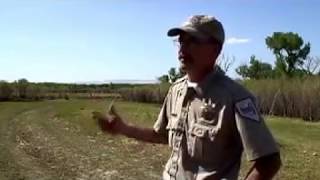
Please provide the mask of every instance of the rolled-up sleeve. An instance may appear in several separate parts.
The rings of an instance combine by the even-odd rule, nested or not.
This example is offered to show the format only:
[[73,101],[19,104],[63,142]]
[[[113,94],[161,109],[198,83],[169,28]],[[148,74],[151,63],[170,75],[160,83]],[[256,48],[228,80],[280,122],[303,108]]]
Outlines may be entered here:
[[170,98],[171,100],[170,89],[164,101],[161,109],[157,119],[155,123],[154,124],[153,128],[155,132],[160,134],[164,136],[167,136],[168,132],[166,127],[167,127],[169,117],[170,113]]

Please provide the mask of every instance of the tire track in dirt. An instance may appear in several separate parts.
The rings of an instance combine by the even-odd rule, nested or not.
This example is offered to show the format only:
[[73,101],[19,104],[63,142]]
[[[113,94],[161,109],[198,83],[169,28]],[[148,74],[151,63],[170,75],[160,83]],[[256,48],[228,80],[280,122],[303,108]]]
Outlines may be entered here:
[[112,137],[86,126],[85,120],[91,121],[91,104],[75,102],[63,102],[47,101],[33,106],[29,106],[7,113],[5,124],[1,122],[2,114],[0,118],[0,123],[5,126],[0,127],[1,133],[6,135],[0,138],[0,143],[5,142],[5,148],[1,148],[0,157],[4,156],[9,157],[6,162],[0,159],[0,179],[9,180],[97,180],[119,180],[123,179],[127,180],[144,179],[160,179],[162,168],[159,159],[163,159],[163,155],[159,154],[159,146],[149,145],[130,139],[119,137]]
[[70,124],[66,121],[57,117],[56,113],[52,107],[38,107],[40,108],[25,111],[13,118],[10,122],[7,136],[11,141],[10,153],[13,158],[15,164],[12,168],[16,171],[11,176],[12,178],[27,179],[75,179],[79,180],[84,179],[112,179],[118,172],[114,170],[105,170],[105,164],[100,163],[99,156],[95,156],[88,154],[87,150],[76,149],[69,141],[65,141],[61,139],[61,135],[65,136],[66,139],[75,136],[83,141],[82,143],[91,143],[97,141],[91,137],[78,137],[77,133],[79,129],[78,127]]

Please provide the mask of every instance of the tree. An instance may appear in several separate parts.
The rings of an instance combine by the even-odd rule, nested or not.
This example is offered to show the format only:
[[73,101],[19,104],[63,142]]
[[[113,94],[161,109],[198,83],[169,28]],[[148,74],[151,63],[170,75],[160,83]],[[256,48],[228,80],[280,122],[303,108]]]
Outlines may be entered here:
[[158,79],[161,83],[168,82],[172,83],[176,81],[179,78],[183,77],[185,75],[185,71],[184,73],[180,68],[178,72],[177,73],[176,68],[173,67],[169,69],[168,74],[163,75],[158,78]]
[[233,56],[231,57],[224,54],[222,54],[218,60],[218,63],[217,63],[224,72],[228,72],[228,71],[232,65],[233,65],[235,61],[235,57]]
[[316,57],[308,56],[306,59],[305,63],[301,66],[301,69],[308,75],[313,75],[318,73],[316,72],[320,72],[320,58],[318,57]]
[[168,72],[169,82],[172,83],[176,81],[177,78],[178,80],[178,72],[177,74],[176,69],[172,67],[173,68],[170,68]]
[[176,81],[178,79],[182,77],[186,74],[180,67],[178,73],[175,68],[170,68],[169,73],[168,71],[169,75],[168,73],[169,77],[169,82],[172,83]]
[[243,65],[239,66],[236,70],[237,73],[244,78],[255,79],[261,79],[272,78],[274,77],[274,73],[271,65],[267,63],[264,63],[260,61],[253,55],[250,58],[250,65]]
[[272,36],[268,36],[266,39],[266,44],[268,48],[272,50],[272,51],[276,57],[275,69],[276,71],[279,75],[283,75],[287,77],[293,77],[299,68],[298,67],[302,66],[310,51],[310,43],[304,44],[303,40],[298,34],[290,32],[274,32]]
[[39,100],[41,96],[41,93],[40,86],[36,84],[29,83],[26,89],[26,98],[29,99],[35,100]]
[[165,74],[166,75],[163,75],[159,77],[158,76],[158,80],[161,82],[159,83],[165,83],[169,82],[169,76]]
[[17,82],[17,86],[18,94],[19,98],[22,98],[23,99],[27,97],[27,89],[29,84],[28,80],[23,78],[24,79],[19,79]]
[[9,83],[5,81],[0,81],[0,100],[9,100],[13,92],[13,90]]

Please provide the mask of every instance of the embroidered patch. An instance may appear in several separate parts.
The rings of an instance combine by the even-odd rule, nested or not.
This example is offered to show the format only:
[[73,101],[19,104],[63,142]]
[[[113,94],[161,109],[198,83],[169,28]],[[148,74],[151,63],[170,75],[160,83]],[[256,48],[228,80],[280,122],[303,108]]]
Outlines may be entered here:
[[260,120],[257,109],[256,109],[255,105],[251,99],[249,98],[242,100],[236,103],[236,107],[239,113],[242,117],[251,119],[259,122]]

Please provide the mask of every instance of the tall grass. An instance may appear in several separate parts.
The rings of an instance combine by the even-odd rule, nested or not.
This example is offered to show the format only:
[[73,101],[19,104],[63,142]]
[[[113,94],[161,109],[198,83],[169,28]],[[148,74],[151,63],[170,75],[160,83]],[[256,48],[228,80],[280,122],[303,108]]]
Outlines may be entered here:
[[[320,121],[320,77],[311,77],[292,79],[275,79],[253,80],[247,80],[240,82],[246,87],[257,97],[260,109],[263,114],[268,115],[303,118],[306,121]],[[123,88],[118,91],[123,100],[141,102],[162,103],[165,97],[169,87],[169,84],[162,84],[158,85],[151,85],[139,86],[128,88]]]
[[121,88],[118,93],[120,94],[122,99],[129,101],[143,102],[154,103],[162,103],[166,95],[170,85],[171,84],[165,83],[161,84],[149,85],[130,87],[132,88]]
[[[320,76],[291,79],[275,79],[253,80],[247,80],[240,82],[245,86],[257,97],[260,109],[263,114],[290,117],[295,117],[302,118],[307,121],[320,121]],[[31,100],[54,99],[85,98],[93,99],[104,98],[122,98],[123,100],[130,101],[154,103],[162,103],[166,95],[170,85],[170,83],[137,85],[113,85],[107,89],[103,86],[95,87],[80,85],[76,88],[67,89],[52,89],[35,84],[31,84],[24,89],[23,98],[17,88],[11,84],[0,81],[0,101],[17,100]]]
[[255,94],[257,98],[259,103],[260,109],[264,114],[281,116],[292,117],[298,117],[302,118],[307,121],[320,121],[320,77],[307,77],[309,78],[289,79],[278,79],[276,80],[272,79],[260,80],[249,80],[242,82],[246,87]]

